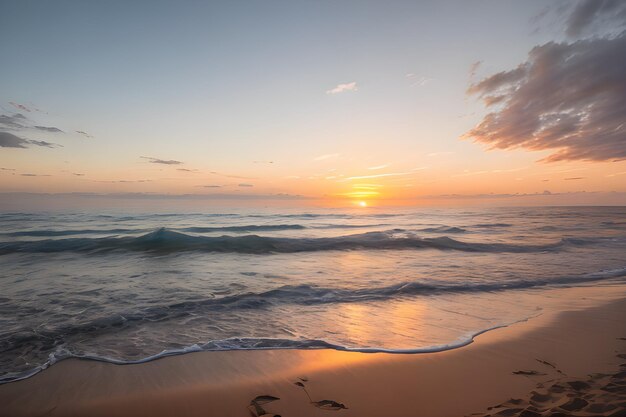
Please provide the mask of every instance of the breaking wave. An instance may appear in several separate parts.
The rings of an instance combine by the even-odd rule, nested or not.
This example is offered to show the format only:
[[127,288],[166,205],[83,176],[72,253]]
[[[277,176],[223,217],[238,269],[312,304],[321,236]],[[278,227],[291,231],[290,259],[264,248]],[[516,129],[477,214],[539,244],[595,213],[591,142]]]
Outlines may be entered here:
[[23,252],[30,253],[50,253],[70,251],[86,252],[135,251],[141,252],[164,253],[191,251],[261,254],[276,253],[289,253],[340,250],[380,250],[425,249],[450,250],[469,252],[489,252],[493,253],[506,252],[523,253],[560,250],[572,246],[585,246],[607,241],[616,242],[618,238],[565,238],[552,243],[533,245],[506,243],[465,242],[444,236],[431,238],[421,238],[402,229],[355,234],[335,237],[306,238],[274,237],[253,235],[235,236],[195,236],[162,228],[138,237],[125,236],[121,237],[50,239],[33,241],[0,242],[0,255]]

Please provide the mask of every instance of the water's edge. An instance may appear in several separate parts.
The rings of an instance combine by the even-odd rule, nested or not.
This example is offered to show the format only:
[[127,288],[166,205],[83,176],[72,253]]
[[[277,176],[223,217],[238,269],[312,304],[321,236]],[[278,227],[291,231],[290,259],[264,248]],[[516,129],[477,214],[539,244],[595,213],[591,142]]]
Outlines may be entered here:
[[168,357],[201,352],[260,350],[293,350],[330,349],[347,352],[364,353],[411,354],[418,354],[442,352],[461,348],[473,343],[476,337],[491,331],[512,326],[519,323],[527,322],[544,314],[538,313],[512,322],[497,325],[477,331],[448,344],[410,349],[391,349],[372,347],[349,347],[332,344],[322,340],[301,340],[266,338],[234,338],[216,341],[210,341],[202,345],[197,344],[177,349],[170,349],[144,358],[133,360],[122,360],[113,358],[91,355],[76,355],[66,352],[57,352],[50,354],[49,359],[43,364],[31,370],[13,377],[0,378],[0,385],[20,381],[34,376],[55,364],[68,359],[75,359],[107,363],[115,365],[129,365],[146,363]]

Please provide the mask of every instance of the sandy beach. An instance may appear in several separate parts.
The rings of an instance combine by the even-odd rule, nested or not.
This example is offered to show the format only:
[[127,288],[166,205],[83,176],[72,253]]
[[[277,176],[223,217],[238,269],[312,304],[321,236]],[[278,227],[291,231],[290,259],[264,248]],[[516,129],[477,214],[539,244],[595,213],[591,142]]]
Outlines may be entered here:
[[72,359],[63,361],[31,378],[0,386],[0,416],[225,416],[241,417],[258,415],[309,416],[339,415],[348,416],[500,416],[623,415],[626,411],[626,299],[581,310],[547,313],[531,320],[482,334],[466,347],[437,353],[417,354],[371,354],[326,350],[277,350],[202,352],[170,357],[138,365],[114,365],[100,362]]

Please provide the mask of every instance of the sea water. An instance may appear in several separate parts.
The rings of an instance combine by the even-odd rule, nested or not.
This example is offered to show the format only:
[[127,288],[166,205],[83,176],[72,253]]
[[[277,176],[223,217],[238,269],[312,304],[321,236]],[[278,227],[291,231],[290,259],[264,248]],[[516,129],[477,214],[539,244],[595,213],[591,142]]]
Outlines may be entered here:
[[0,213],[0,382],[8,382],[29,376],[63,358],[83,357],[120,363],[139,362],[173,354],[202,350],[292,348],[330,348],[363,351],[414,352],[440,350],[467,344],[477,333],[538,315],[555,304],[583,302],[571,297],[571,288],[589,288],[610,298],[626,295],[626,207],[555,207],[547,208],[455,209],[207,209],[194,212],[128,213],[95,211],[70,213]]

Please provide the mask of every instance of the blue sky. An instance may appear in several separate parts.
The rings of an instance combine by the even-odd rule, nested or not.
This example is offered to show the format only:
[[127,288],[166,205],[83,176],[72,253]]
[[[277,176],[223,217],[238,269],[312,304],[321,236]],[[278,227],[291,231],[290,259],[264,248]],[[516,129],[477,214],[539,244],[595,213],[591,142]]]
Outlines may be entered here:
[[[24,105],[31,112],[22,112],[35,124],[58,127],[63,133],[24,131],[20,138],[58,143],[58,148],[0,149],[0,166],[15,170],[0,176],[0,191],[62,192],[71,191],[195,193],[200,187],[215,185],[230,193],[240,185],[232,177],[241,177],[254,186],[236,192],[286,193],[322,196],[342,194],[342,184],[326,184],[316,181],[340,172],[344,176],[366,176],[372,167],[386,166],[381,173],[394,174],[420,168],[433,173],[401,185],[407,189],[415,182],[415,195],[455,192],[542,192],[543,184],[521,182],[513,171],[506,185],[496,180],[458,184],[464,174],[483,171],[530,170],[540,177],[546,172],[582,167],[597,174],[596,180],[584,186],[561,183],[553,191],[625,191],[623,182],[608,190],[598,178],[626,170],[623,165],[571,162],[548,165],[536,162],[550,153],[533,150],[485,151],[485,146],[461,139],[487,112],[481,101],[466,94],[471,83],[524,62],[532,48],[552,40],[567,42],[558,8],[547,1],[311,2],[186,2],[4,1],[0,4],[0,53],[4,57],[0,88],[3,113],[10,115],[20,111],[13,103]],[[182,162],[181,166],[154,165],[141,156]],[[50,176],[45,178],[9,178],[16,172]],[[444,184],[432,186],[427,181],[447,178]],[[329,93],[342,84],[349,86],[337,94]],[[473,63],[481,63],[472,76]]]

